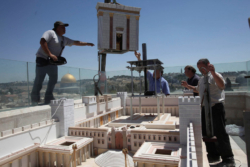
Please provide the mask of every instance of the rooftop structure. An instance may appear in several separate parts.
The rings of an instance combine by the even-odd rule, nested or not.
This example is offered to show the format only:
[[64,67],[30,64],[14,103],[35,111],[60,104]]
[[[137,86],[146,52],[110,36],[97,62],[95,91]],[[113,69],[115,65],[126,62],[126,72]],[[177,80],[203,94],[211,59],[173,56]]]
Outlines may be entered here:
[[180,144],[167,143],[159,142],[144,142],[142,145],[135,154],[133,158],[139,164],[136,166],[140,167],[145,166],[149,166],[152,164],[154,164],[156,166],[161,166],[164,164],[165,166],[174,167],[178,166],[180,164],[181,154],[181,148]]
[[124,53],[130,51],[138,50],[139,46],[139,22],[140,12],[141,8],[127,6],[119,4],[115,4],[105,3],[98,2],[96,6],[97,11],[98,23],[98,50],[102,53],[116,53],[114,54]]

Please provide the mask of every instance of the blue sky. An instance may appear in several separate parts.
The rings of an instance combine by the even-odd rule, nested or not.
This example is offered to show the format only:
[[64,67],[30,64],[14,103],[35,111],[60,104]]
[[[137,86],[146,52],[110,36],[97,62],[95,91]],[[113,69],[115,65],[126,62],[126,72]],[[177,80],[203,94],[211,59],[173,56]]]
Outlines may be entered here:
[[[210,0],[202,1],[194,0],[190,1],[184,0],[161,0],[156,1],[142,0],[116,0],[121,4],[138,7],[142,8],[141,13],[139,34],[140,52],[142,43],[147,43],[148,58],[159,58],[164,64],[164,66],[184,66],[188,64],[196,64],[198,59],[206,57],[213,63],[218,63],[246,61],[250,59],[250,31],[247,20],[250,15],[250,0]],[[53,23],[58,20],[69,23],[69,27],[67,27],[65,36],[77,40],[94,43],[96,47],[82,47],[74,46],[64,48],[63,56],[67,58],[68,62],[67,66],[84,68],[89,69],[97,69],[97,13],[95,7],[98,2],[103,2],[103,0],[44,0],[9,0],[7,1],[1,1],[0,10],[1,27],[0,28],[0,58],[23,61],[35,62],[35,54],[39,46],[39,42],[42,35],[45,31],[53,28]],[[121,55],[108,55],[106,71],[125,70],[127,65],[127,61],[136,60],[132,52]]]

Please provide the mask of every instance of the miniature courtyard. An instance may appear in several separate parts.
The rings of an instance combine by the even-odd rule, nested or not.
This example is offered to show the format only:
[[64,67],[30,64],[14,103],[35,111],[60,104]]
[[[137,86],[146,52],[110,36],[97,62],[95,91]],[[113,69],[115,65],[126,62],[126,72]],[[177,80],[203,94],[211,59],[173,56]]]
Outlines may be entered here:
[[144,114],[139,114],[137,113],[132,116],[132,119],[131,116],[122,116],[111,122],[100,127],[115,127],[120,128],[124,126],[125,126],[129,129],[137,129],[135,130],[144,129],[158,129],[173,130],[177,130],[176,125],[180,124],[179,123],[179,121],[178,117],[172,116],[170,115],[172,114],[160,114],[160,120],[158,120],[158,116],[156,115],[146,113]]

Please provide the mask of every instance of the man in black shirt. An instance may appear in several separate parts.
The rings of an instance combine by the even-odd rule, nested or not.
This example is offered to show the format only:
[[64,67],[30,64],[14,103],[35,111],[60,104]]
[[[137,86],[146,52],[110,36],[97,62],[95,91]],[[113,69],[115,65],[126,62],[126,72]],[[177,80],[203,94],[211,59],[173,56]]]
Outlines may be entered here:
[[[188,78],[187,81],[188,85],[195,86],[197,86],[200,78],[196,73],[196,69],[192,66],[191,65],[187,65],[185,68],[185,74]],[[198,93],[193,93],[194,96],[198,96]]]

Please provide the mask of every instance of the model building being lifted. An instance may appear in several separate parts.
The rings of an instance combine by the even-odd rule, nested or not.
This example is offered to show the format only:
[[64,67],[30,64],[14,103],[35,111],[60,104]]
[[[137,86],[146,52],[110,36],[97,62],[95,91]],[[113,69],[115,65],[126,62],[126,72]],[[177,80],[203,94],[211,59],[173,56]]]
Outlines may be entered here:
[[141,8],[127,6],[119,4],[115,1],[112,3],[104,3],[98,2],[96,6],[97,11],[98,23],[98,48],[99,52],[104,53],[116,53],[114,54],[124,53],[130,51],[138,50],[139,38],[139,22],[140,12]]

